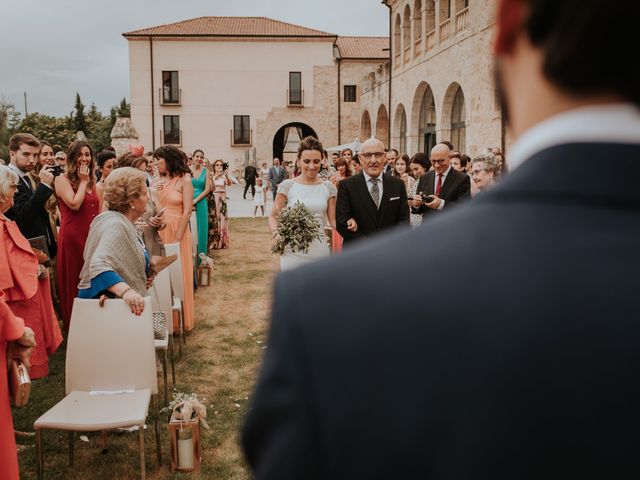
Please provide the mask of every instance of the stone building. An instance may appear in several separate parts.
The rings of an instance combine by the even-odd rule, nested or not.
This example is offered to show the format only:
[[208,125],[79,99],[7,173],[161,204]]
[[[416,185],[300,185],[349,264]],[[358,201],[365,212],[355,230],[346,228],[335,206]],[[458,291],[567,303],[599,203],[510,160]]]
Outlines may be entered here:
[[361,118],[361,79],[389,58],[389,39],[385,37],[344,37],[262,17],[201,17],[176,23],[148,28],[122,34],[129,42],[131,103],[131,119],[140,143],[147,149],[173,143],[186,151],[202,148],[209,159],[222,158],[238,168],[248,161],[271,161],[271,157],[282,157],[290,135],[294,138],[315,134],[327,147],[349,142],[360,136]]
[[385,0],[384,4],[390,9],[391,59],[365,77],[362,86],[360,121],[362,138],[368,138],[372,133],[392,147],[411,155],[419,151],[428,152],[435,143],[449,139],[458,150],[472,156],[485,152],[488,147],[497,146],[505,147],[505,131],[501,105],[495,88],[492,49],[495,30],[495,0]]

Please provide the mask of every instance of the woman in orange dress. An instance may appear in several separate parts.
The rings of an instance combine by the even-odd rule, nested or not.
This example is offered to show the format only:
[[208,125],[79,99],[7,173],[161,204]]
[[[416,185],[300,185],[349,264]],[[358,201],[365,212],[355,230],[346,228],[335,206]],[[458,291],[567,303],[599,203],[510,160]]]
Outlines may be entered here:
[[34,253],[28,240],[23,236],[15,222],[6,218],[4,214],[12,205],[18,178],[8,167],[0,166],[0,266],[0,290],[4,291],[6,301],[13,314],[23,319],[26,325],[34,331],[37,345],[32,354],[30,376],[34,379],[48,375],[48,356],[55,352],[62,341],[62,337],[53,306],[50,293],[50,287],[47,269],[39,265],[38,259]]
[[183,305],[184,309],[184,324],[187,331],[193,329],[195,322],[194,297],[194,271],[191,233],[189,229],[189,223],[192,210],[193,196],[193,185],[189,167],[187,166],[185,154],[177,148],[172,146],[164,146],[155,150],[154,155],[158,162],[157,166],[160,177],[154,182],[154,187],[157,191],[157,197],[160,207],[164,209],[164,219],[167,226],[159,233],[164,244],[173,243],[180,243],[180,249],[182,260],[184,291]]

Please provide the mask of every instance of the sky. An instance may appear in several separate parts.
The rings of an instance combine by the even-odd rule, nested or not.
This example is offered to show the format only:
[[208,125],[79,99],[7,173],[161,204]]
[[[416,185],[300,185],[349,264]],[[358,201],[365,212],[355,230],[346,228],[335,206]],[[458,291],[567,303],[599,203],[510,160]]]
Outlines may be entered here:
[[121,34],[125,32],[202,16],[263,16],[341,35],[383,36],[388,34],[388,9],[378,0],[24,0],[0,0],[0,86],[0,97],[13,103],[18,111],[24,112],[24,92],[27,91],[27,111],[58,116],[67,115],[72,111],[77,91],[87,106],[95,102],[99,110],[106,113],[124,97],[129,98],[128,43]]

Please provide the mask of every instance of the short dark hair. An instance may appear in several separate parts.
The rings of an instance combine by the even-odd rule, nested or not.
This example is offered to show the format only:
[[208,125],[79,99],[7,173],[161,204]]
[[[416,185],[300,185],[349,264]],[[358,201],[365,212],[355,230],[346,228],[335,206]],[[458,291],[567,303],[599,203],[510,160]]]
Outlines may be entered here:
[[96,157],[97,167],[102,168],[105,162],[111,159],[115,159],[117,154],[113,151],[109,150],[104,149],[106,150],[101,151]]
[[524,0],[528,7],[528,16],[524,22],[524,28],[532,44],[543,52],[543,74],[552,84],[565,91],[580,95],[615,94],[640,106],[640,89],[638,85],[640,67],[638,62],[630,60],[629,53],[637,43],[637,33],[634,28],[620,23],[624,19],[640,19],[640,1],[627,2],[602,0]]
[[394,152],[396,156],[396,158],[399,154],[399,151],[394,148],[393,148],[386,150],[386,153]]
[[27,133],[16,133],[10,138],[9,143],[9,151],[15,152],[19,150],[21,144],[25,144],[34,147],[39,148],[41,145],[39,141],[36,137],[31,134]]
[[412,158],[410,163],[415,163],[420,165],[428,172],[431,167],[431,163],[429,157],[424,153],[420,152],[415,154]]
[[460,159],[460,163],[462,167],[466,167],[467,165],[471,160],[471,159],[468,155],[464,154],[463,154],[459,157]]
[[323,146],[321,142],[316,138],[312,136],[307,136],[300,142],[297,155],[297,158],[300,159],[303,151],[310,150],[314,150],[318,151],[322,154],[323,150]]
[[183,151],[172,145],[158,147],[154,152],[154,157],[164,159],[168,173],[170,177],[181,176],[184,174],[190,174],[191,172],[186,162],[187,160],[186,155]]

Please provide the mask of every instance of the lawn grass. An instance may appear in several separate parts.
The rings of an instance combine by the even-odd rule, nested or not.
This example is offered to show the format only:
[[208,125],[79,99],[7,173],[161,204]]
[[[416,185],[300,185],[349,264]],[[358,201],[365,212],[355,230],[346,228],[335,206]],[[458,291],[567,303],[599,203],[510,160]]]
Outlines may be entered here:
[[[239,219],[230,219],[231,249],[214,252],[215,267],[211,286],[198,288],[196,295],[196,326],[188,337],[183,359],[176,363],[177,389],[186,392],[196,392],[207,398],[209,430],[202,430],[203,463],[200,474],[191,477],[207,479],[250,479],[239,444],[239,433],[262,355],[271,300],[273,278],[278,269],[278,258],[270,254],[271,240],[265,219]],[[88,434],[89,442],[79,441],[76,436],[74,467],[68,467],[67,433],[55,431],[44,431],[43,436],[45,479],[130,479],[139,477],[139,470],[137,434],[110,433],[108,453],[102,455],[97,434]],[[22,431],[33,431],[33,421],[64,396],[64,366],[65,354],[64,345],[50,359],[50,376],[34,382],[28,407],[13,410],[15,429]],[[161,439],[163,465],[158,468],[155,454],[153,424],[149,418],[145,436],[147,479],[185,478],[169,469],[169,441],[166,426],[166,415],[161,415]],[[36,479],[34,438],[19,439],[25,447],[19,454],[21,479]]]

